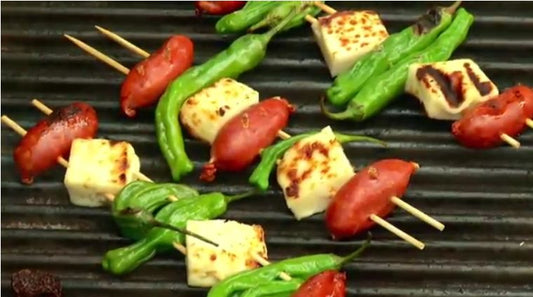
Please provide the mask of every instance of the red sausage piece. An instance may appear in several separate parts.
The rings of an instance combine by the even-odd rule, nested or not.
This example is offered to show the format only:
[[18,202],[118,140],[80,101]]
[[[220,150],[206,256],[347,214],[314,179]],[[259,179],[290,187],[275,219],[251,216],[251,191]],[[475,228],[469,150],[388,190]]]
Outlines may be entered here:
[[194,57],[194,48],[193,43],[188,37],[181,35],[174,35],[167,40],[159,50],[155,52],[146,59],[135,65],[130,71],[122,85],[120,98],[122,112],[129,117],[135,117],[138,108],[143,108],[151,105],[156,102],[166,89],[167,85],[186,70],[191,67]]
[[517,136],[526,128],[526,119],[533,117],[533,91],[529,88],[522,86],[516,86],[507,90],[498,96],[482,103],[478,105],[469,111],[459,120],[452,124],[452,133],[458,142],[464,146],[478,149],[495,147],[502,143],[501,134],[505,133],[511,136]]
[[341,273],[334,270],[327,270],[312,277],[305,281],[295,293],[290,296],[293,297],[345,297],[345,285],[346,277],[345,273]]
[[295,110],[286,100],[278,97],[274,97],[262,101],[250,107],[231,119],[222,127],[214,141],[211,148],[211,159],[209,163],[205,165],[202,173],[200,179],[207,181],[214,181],[216,170],[231,171],[241,171],[251,164],[259,154],[261,150],[271,144],[277,138],[277,133],[285,127],[288,123],[289,116]]
[[374,214],[380,217],[385,217],[391,213],[396,206],[390,201],[393,196],[401,197],[405,193],[411,177],[418,168],[417,164],[397,159],[386,159],[374,163],[360,171],[345,184],[341,187],[332,200],[326,212],[326,224],[334,240],[344,239],[366,230],[373,226],[374,222],[370,219],[370,215]]
[[22,137],[14,152],[14,161],[20,173],[22,182],[26,184],[31,184],[36,176],[56,165],[58,157],[68,158],[72,141],[77,138],[92,138],[96,135],[98,127],[98,120],[96,112],[91,106],[85,103],[77,102],[70,105],[57,109],[46,118],[38,122],[35,126],[28,130],[26,135]]
[[241,8],[245,5],[246,1],[195,1],[195,13],[199,16],[203,14],[218,15],[224,15],[232,12],[237,10]]

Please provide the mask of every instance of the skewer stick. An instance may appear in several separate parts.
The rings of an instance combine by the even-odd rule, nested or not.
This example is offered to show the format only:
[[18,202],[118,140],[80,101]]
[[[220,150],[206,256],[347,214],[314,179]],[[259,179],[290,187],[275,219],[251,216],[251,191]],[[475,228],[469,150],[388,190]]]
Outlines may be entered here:
[[441,223],[428,215],[407,203],[399,198],[395,196],[393,196],[391,200],[392,202],[412,215],[416,217],[434,227],[440,231],[443,231],[445,227],[444,224]]
[[[66,37],[78,46],[94,57],[104,62],[126,75],[129,73],[129,69],[113,59],[83,42],[69,35],[65,34],[65,38]],[[150,56],[150,54],[131,43],[117,34],[98,26],[94,26],[101,32],[108,37],[122,45],[134,52],[146,58]],[[286,139],[292,137],[284,131],[279,131],[278,136],[282,139]]]
[[533,120],[531,119],[526,119],[526,125],[531,128],[533,129]]
[[324,3],[317,1],[316,0],[313,4],[317,7],[319,8],[326,13],[331,15],[337,12],[338,11],[328,5]]
[[[33,99],[31,102],[34,106],[42,112],[47,115],[49,115],[54,111],[48,107],[43,103],[37,99]],[[140,180],[150,182],[154,182],[148,177],[140,172],[136,173],[135,174],[137,179]],[[68,167],[68,163],[67,161],[63,159],[63,161],[62,161],[58,160],[64,167]],[[109,194],[105,196],[109,199]],[[111,202],[113,198],[114,198],[111,194]],[[61,163],[64,161],[65,163]]]
[[[337,10],[336,10],[324,3],[317,1],[316,0],[313,4],[329,15],[333,14],[337,12]],[[310,15],[306,15],[305,18],[309,23],[314,24],[318,23],[318,20],[314,17]]]
[[504,133],[500,135],[500,138],[505,142],[514,148],[518,149],[520,146],[520,142],[507,134]]
[[126,75],[129,73],[129,69],[121,64],[102,53],[94,48],[79,40],[67,34],[64,34],[64,36],[75,44],[83,50],[90,54],[91,55],[107,64],[122,73]]
[[103,34],[114,41],[118,43],[132,52],[141,56],[144,58],[148,58],[150,55],[149,53],[140,48],[123,38],[118,35],[117,34],[110,31],[95,24],[95,28],[98,30]]
[[[267,266],[271,264],[269,261],[257,254],[252,254],[252,256],[256,262],[263,266]],[[176,242],[173,243],[174,248],[184,255],[187,255],[187,250],[186,248],[183,244]],[[281,272],[279,276],[280,276],[280,278],[286,281],[288,281],[292,279],[287,273],[283,272]]]
[[376,223],[409,243],[421,250],[425,247],[424,243],[416,239],[410,235],[399,229],[385,220],[374,214],[370,215],[370,219]]

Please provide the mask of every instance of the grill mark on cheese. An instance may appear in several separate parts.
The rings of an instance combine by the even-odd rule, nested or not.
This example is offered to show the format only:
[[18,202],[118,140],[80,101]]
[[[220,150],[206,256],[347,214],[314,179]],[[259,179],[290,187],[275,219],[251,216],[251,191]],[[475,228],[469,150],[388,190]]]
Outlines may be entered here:
[[225,109],[222,107],[220,107],[218,111],[219,116],[222,116],[220,117],[224,116],[225,112]]
[[446,100],[451,107],[457,107],[465,100],[464,95],[462,88],[462,83],[463,77],[460,72],[453,72],[452,74],[448,75],[430,65],[427,65],[422,67],[417,70],[416,75],[417,79],[423,82],[426,88],[430,89],[430,84],[428,80],[428,75],[434,79]]
[[492,90],[492,84],[489,82],[481,82],[481,81],[478,75],[476,75],[471,67],[470,63],[465,63],[464,66],[468,75],[470,79],[473,83],[480,94],[480,95],[484,96],[489,94]]

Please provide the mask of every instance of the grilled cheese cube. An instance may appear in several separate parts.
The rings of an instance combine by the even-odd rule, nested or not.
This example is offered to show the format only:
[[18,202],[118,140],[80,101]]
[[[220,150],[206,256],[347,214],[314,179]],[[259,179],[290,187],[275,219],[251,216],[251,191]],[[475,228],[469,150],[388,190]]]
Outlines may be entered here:
[[297,220],[325,211],[329,205],[331,199],[341,187],[355,174],[350,162],[344,153],[342,146],[336,139],[332,129],[328,126],[319,133],[309,136],[297,142],[287,151],[279,162],[277,170],[277,180],[284,194],[288,208],[293,212]]
[[209,287],[214,285],[222,280],[235,274],[243,271],[259,267],[259,263],[254,260],[254,254],[267,259],[267,248],[265,243],[263,227],[256,225],[249,225],[240,223],[235,221],[215,220],[204,220],[200,221],[192,220],[188,220],[186,227],[187,230],[201,235],[220,245],[217,247],[190,236],[186,237],[187,256],[186,257],[188,285],[196,287]]
[[227,122],[242,111],[259,102],[259,93],[246,85],[229,78],[222,78],[211,86],[203,89],[186,100],[180,111],[180,120],[192,136],[206,142],[212,144],[218,132],[224,125]]
[[407,82],[405,88],[406,92],[418,98],[423,105],[429,118],[444,120],[459,120],[465,112],[478,104],[498,95],[499,91],[496,85],[490,81],[490,80],[475,62],[470,59],[458,59],[443,62],[431,63],[418,63],[412,64],[409,68]]
[[315,37],[331,75],[333,77],[350,69],[356,61],[369,52],[377,48],[389,35],[378,14],[373,11],[343,11],[319,18],[318,22],[314,22],[311,26]]
[[140,162],[139,158],[135,153],[134,148],[127,142],[117,142],[104,139],[76,139],[72,142],[69,160],[69,165],[66,171],[64,181],[70,197],[70,201],[75,205],[89,207],[98,207],[108,204],[108,200],[105,195],[108,194],[116,195],[124,186],[135,179],[136,174],[140,172]]

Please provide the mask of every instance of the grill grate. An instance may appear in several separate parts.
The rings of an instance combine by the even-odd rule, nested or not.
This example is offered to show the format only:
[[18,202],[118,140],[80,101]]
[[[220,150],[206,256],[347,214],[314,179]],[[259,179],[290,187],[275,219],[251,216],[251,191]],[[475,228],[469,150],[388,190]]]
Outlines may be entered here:
[[[263,98],[276,95],[284,95],[299,108],[286,131],[293,134],[330,125],[341,132],[362,133],[381,138],[390,144],[388,150],[357,142],[345,146],[345,152],[357,167],[382,158],[395,157],[415,160],[423,166],[414,177],[405,199],[447,225],[442,234],[401,210],[397,210],[389,221],[426,243],[426,249],[421,252],[378,227],[373,229],[375,243],[361,259],[347,266],[350,296],[517,296],[533,296],[533,158],[533,131],[520,136],[522,146],[518,151],[505,147],[477,153],[457,146],[449,132],[449,123],[428,120],[414,99],[400,98],[382,114],[362,124],[325,121],[317,105],[319,95],[331,82],[309,28],[301,27],[274,39],[263,63],[253,71],[243,74],[239,80],[258,90]],[[27,128],[43,116],[29,105],[32,98],[40,98],[52,108],[81,99],[96,107],[100,120],[99,136],[131,142],[142,159],[143,172],[157,181],[170,181],[170,176],[154,137],[153,108],[141,112],[135,121],[126,119],[119,113],[118,96],[122,75],[86,54],[62,37],[65,32],[81,39],[130,67],[139,59],[93,30],[94,24],[109,28],[144,49],[152,52],[172,33],[188,34],[195,41],[196,65],[231,44],[234,36],[223,37],[213,34],[216,17],[195,18],[191,2],[2,2],[2,111]],[[62,182],[64,169],[59,166],[38,179],[32,186],[20,185],[11,154],[20,137],[2,125],[2,295],[10,296],[10,273],[28,267],[48,270],[61,278],[66,296],[205,296],[205,290],[187,287],[184,259],[178,254],[160,255],[130,275],[118,278],[105,273],[100,266],[101,256],[108,250],[128,243],[118,233],[107,210],[81,208],[71,205]],[[533,86],[533,2],[468,2],[463,5],[477,16],[469,37],[453,56],[473,58],[502,90],[519,82]],[[280,189],[273,187],[267,195],[233,203],[225,217],[263,225],[266,230],[270,258],[274,261],[288,257],[320,252],[346,253],[361,243],[365,235],[343,243],[329,241],[321,215],[297,223],[286,208]],[[337,9],[375,9],[381,14],[390,32],[396,32],[410,23],[434,3],[361,2],[332,4]],[[241,174],[220,174],[215,184],[205,185],[198,181],[199,169],[208,158],[209,148],[190,138],[186,143],[187,151],[195,162],[196,171],[183,180],[203,191],[242,192],[251,170]]]

